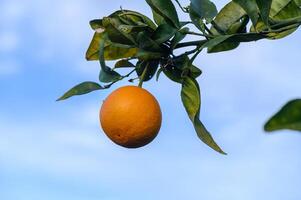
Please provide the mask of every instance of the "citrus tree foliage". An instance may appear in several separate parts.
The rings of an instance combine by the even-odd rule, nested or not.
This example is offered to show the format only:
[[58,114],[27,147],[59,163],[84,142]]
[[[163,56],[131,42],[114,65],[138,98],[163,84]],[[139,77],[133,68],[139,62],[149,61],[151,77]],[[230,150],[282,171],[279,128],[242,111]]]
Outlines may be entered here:
[[[74,87],[58,100],[63,100],[75,95],[82,95],[97,90],[107,89],[115,83],[135,74],[140,81],[140,87],[143,82],[151,80],[154,76],[158,80],[161,74],[167,76],[170,80],[182,85],[181,96],[183,104],[199,138],[206,144],[218,152],[225,154],[223,150],[219,147],[200,120],[201,98],[200,100],[201,90],[196,80],[203,72],[194,64],[194,60],[204,49],[209,53],[215,53],[235,49],[243,42],[250,42],[265,39],[273,40],[282,38],[294,32],[299,26],[301,22],[301,0],[234,0],[225,5],[219,12],[213,2],[209,0],[191,0],[189,5],[183,7],[178,0],[146,0],[153,14],[152,19],[136,11],[120,9],[108,16],[90,21],[90,25],[95,32],[90,45],[86,53],[86,60],[91,61],[99,61],[101,68],[99,75],[99,83],[89,82],[84,82]],[[271,131],[282,129],[288,129],[301,130],[301,113],[300,100],[296,100],[289,103],[266,124],[265,129]],[[181,21],[176,10],[175,4],[190,17],[191,21]],[[187,35],[198,35],[199,40],[182,42]],[[122,75],[118,72],[118,68],[129,68],[129,73]],[[116,61],[114,66],[108,66],[105,61]],[[181,54],[175,54],[174,50],[184,48]],[[190,31],[191,25],[195,26],[199,32]],[[128,81],[134,81],[134,77]]]

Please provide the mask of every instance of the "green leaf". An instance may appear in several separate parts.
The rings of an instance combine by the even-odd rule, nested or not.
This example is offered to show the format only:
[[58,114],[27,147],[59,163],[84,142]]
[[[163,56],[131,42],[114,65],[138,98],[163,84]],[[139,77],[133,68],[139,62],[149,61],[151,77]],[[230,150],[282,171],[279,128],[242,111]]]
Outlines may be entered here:
[[142,60],[144,61],[138,61],[136,66],[136,70],[138,77],[139,75],[140,77],[147,66],[147,71],[143,81],[145,82],[150,80],[155,74],[157,70],[159,65],[159,61],[157,60],[152,60],[146,61]]
[[218,36],[213,39],[210,40],[204,44],[201,48],[207,48],[208,53],[209,53],[214,51],[212,50],[220,44],[227,40],[227,39],[231,37],[231,35],[220,35],[222,36]]
[[182,55],[178,57],[173,59],[172,62],[176,69],[182,70],[181,71],[181,80],[183,76],[189,76],[193,78],[195,78],[199,77],[202,73],[202,71],[197,67],[192,64],[191,61],[187,55]]
[[148,25],[144,24],[145,25],[127,25],[121,24],[123,25],[119,25],[118,28],[118,29],[127,34],[129,34],[133,35],[138,32],[144,31],[148,31],[148,27],[149,29]]
[[100,19],[93,19],[95,20],[91,20],[89,23],[92,29],[95,30],[100,29],[104,29],[103,25],[102,24],[102,20]]
[[99,81],[105,83],[109,83],[114,82],[120,80],[121,76],[120,74],[112,70],[111,68],[107,67],[103,67],[99,74]]
[[194,122],[197,115],[198,116],[200,112],[200,107],[201,103],[199,87],[196,81],[191,78],[187,77],[186,76],[183,80],[182,85],[181,96],[183,104],[188,115],[191,121]]
[[104,83],[108,83],[112,82],[117,81],[121,78],[121,75],[111,69],[110,67],[106,66],[104,55],[105,46],[105,42],[107,37],[106,33],[103,37],[105,38],[101,40],[100,39],[99,50],[99,61],[101,66],[101,70],[99,76],[99,81]]
[[[229,3],[224,7],[222,9],[218,14],[214,20],[215,23],[222,32],[227,33],[227,32],[232,25],[237,22],[244,16],[246,15],[246,13],[244,9],[236,3],[232,1],[232,2]],[[220,34],[216,27],[212,27],[211,30],[215,35],[219,35]]]
[[[301,17],[301,9],[296,3],[294,0],[273,0],[271,8],[270,15],[271,21],[274,22],[270,24],[270,28],[273,29],[267,35],[269,40],[270,39],[279,39],[287,36],[297,30],[297,29],[300,24],[299,20],[295,21],[297,19]],[[261,21],[257,21],[259,22],[255,25],[257,31],[260,31],[267,30],[267,27],[265,23]],[[251,26],[251,31],[254,32],[255,28]]]
[[104,56],[105,60],[115,60],[123,58],[128,58],[136,56],[137,52],[138,52],[138,48],[124,48],[120,47],[113,43],[112,42],[109,46],[105,47],[104,52]]
[[244,16],[238,21],[232,24],[229,28],[227,32],[228,34],[245,33],[247,32],[247,26],[249,21],[249,17],[246,15]]
[[192,64],[188,56],[186,55],[182,55],[171,60],[173,61],[163,64],[163,71],[166,76],[171,80],[178,83],[182,83],[183,81],[183,76],[189,76],[193,78],[195,78],[199,77],[202,73],[202,71],[198,68]]
[[158,14],[163,17],[165,21],[176,28],[179,28],[180,26],[179,20],[176,9],[171,0],[146,0],[146,1],[152,9],[153,10],[154,10],[156,14]]
[[260,11],[261,17],[266,26],[269,26],[269,16],[272,3],[273,0],[256,0],[258,7]]
[[271,9],[270,7],[270,12],[269,16],[272,18],[273,18],[288,5],[292,0],[272,0]]
[[64,100],[69,98],[73,96],[86,94],[91,92],[94,91],[98,90],[105,89],[105,87],[103,87],[97,83],[93,82],[84,82],[74,87],[67,92],[61,97],[56,101],[59,101]]
[[264,127],[265,131],[271,132],[272,131],[287,129],[301,131],[301,99],[297,99],[289,102],[267,122]]
[[[246,15],[245,15],[239,20],[231,24],[227,31],[227,34],[246,33],[246,27],[249,21],[249,17]],[[226,51],[232,50],[238,47],[240,43],[236,41],[229,42],[225,41],[216,46],[209,49],[208,52],[208,53],[212,53]]]
[[197,14],[199,18],[204,19],[206,19],[207,22],[211,22],[213,18],[217,15],[217,9],[214,3],[209,0],[189,0],[191,1],[190,8]]
[[139,49],[136,55],[136,57],[140,60],[150,60],[159,59],[163,57],[162,53],[160,52],[154,52],[148,51],[141,49]]
[[[208,53],[213,53],[217,52],[218,48],[216,48],[221,46],[219,45],[226,44],[238,44],[242,42],[247,42],[256,41],[262,39],[267,38],[267,36],[266,34],[254,33],[243,33],[239,34],[236,34],[220,36],[215,38],[210,41],[212,41],[210,45],[208,41],[202,48],[208,47]],[[220,49],[223,51],[226,49]],[[216,51],[213,51],[214,50]]]
[[287,4],[284,8],[277,13],[278,14],[273,16],[273,20],[279,21],[284,20],[292,19],[301,16],[301,10],[299,6],[293,0]]
[[[301,17],[301,11],[300,7],[296,4],[296,2],[292,0],[281,10],[273,17],[273,20],[275,20],[281,23],[281,21],[294,20],[294,18],[298,18]],[[274,33],[269,34],[270,38],[273,39],[279,39],[287,36],[291,34],[296,31],[300,24],[301,23],[297,23],[297,24],[291,26],[283,27],[278,28],[280,29],[284,29],[284,31],[282,31]]]
[[194,78],[195,78],[199,77],[202,73],[202,70],[201,70],[197,67],[193,65],[192,65],[190,69],[190,74],[189,75]]
[[227,41],[223,42],[213,47],[209,48],[207,52],[210,53],[216,53],[226,51],[232,50],[238,47],[239,45],[239,43],[237,42],[225,42]]
[[190,10],[189,8],[189,15],[192,22],[198,29],[204,33],[205,33],[205,25],[203,21],[194,10],[190,8],[192,6],[189,6]]
[[[138,50],[137,48],[129,48],[117,46],[116,44],[111,42],[108,40],[105,41],[104,58],[106,60],[114,60],[122,58],[134,57],[136,54]],[[103,35],[106,33],[101,33],[95,32],[95,33],[92,40],[86,53],[86,58],[88,61],[97,60],[99,59],[99,45],[101,40],[104,40]]]
[[[237,22],[233,23],[230,27],[227,32],[228,34],[245,33],[246,31],[246,27],[249,21],[249,17],[248,16],[244,16]],[[226,51],[232,50],[238,47],[240,43],[241,42],[235,41],[230,41],[232,42],[226,41],[219,44],[214,47],[213,47],[208,50],[208,53],[212,53]]]
[[152,39],[156,41],[159,44],[161,44],[165,42],[174,36],[177,30],[172,26],[171,26],[168,24],[160,24],[155,31],[152,36]]
[[256,1],[257,0],[233,0],[234,2],[238,4],[244,9],[251,19],[252,23],[255,25],[257,23],[259,16],[259,12],[258,7]]
[[163,68],[159,68],[159,69],[156,74],[156,81],[158,81],[161,73],[163,72]]
[[114,43],[118,43],[128,45],[135,45],[136,43],[134,38],[126,28],[125,30],[123,25],[124,25],[120,20],[119,18],[104,17],[102,20],[103,21],[103,25],[105,28],[106,33],[107,33],[110,40],[111,41]]
[[179,31],[177,31],[175,35],[171,41],[171,45],[170,46],[172,50],[177,46],[177,44],[183,40],[187,34],[185,33],[189,31],[189,28],[186,27],[184,28]]
[[[101,33],[95,32],[91,42],[89,46],[87,51],[86,52],[86,58],[88,61],[93,60],[98,60],[99,58],[99,45],[101,40],[104,40],[103,35],[103,33]],[[107,46],[110,44],[106,43],[105,46]]]
[[193,124],[198,136],[203,142],[216,151],[222,154],[226,154],[217,144],[214,140],[211,135],[207,130],[202,123],[199,118],[201,102],[200,97],[200,91],[198,83],[193,79],[189,77],[185,77],[183,80],[181,94],[181,98],[186,111],[189,117]]
[[182,83],[182,70],[179,69],[174,66],[170,65],[171,64],[166,64],[163,69],[163,73],[171,80],[178,83]]
[[255,41],[265,38],[266,38],[268,37],[264,34],[254,33],[244,33],[240,34],[235,34],[228,38],[226,41],[231,42],[248,42]]
[[115,63],[115,68],[135,68],[135,65],[130,62],[127,60],[119,60],[119,61]]
[[169,22],[165,22],[167,21],[159,14],[154,10],[152,10],[153,16],[153,18],[157,25],[166,24]]
[[162,50],[158,43],[152,39],[150,37],[146,32],[140,32],[137,37],[137,42],[139,46],[139,48],[147,51],[158,52],[162,52]]
[[301,4],[301,0],[295,0],[295,2],[300,8]]
[[122,10],[122,13],[119,14],[119,17],[124,19],[131,20],[134,24],[138,25],[145,24],[149,26],[149,28],[153,29],[154,31],[156,28],[156,26],[152,20],[146,16],[138,12],[129,10]]

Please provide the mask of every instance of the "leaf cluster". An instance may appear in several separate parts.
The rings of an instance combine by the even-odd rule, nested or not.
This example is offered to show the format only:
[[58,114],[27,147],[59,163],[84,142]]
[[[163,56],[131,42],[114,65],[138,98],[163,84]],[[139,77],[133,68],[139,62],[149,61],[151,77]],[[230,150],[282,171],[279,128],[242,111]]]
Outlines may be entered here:
[[[135,11],[121,9],[106,17],[90,21],[90,26],[95,32],[86,54],[86,60],[91,61],[99,61],[100,65],[99,83],[91,82],[84,82],[76,86],[63,95],[59,100],[63,100],[75,95],[82,95],[97,90],[107,89],[115,83],[137,74],[128,81],[140,80],[139,85],[156,77],[157,81],[162,73],[171,80],[182,85],[181,98],[188,115],[200,139],[213,149],[223,154],[226,154],[217,144],[200,120],[201,100],[200,86],[196,80],[203,72],[193,64],[196,57],[206,48],[209,54],[236,49],[243,42],[249,42],[264,39],[280,39],[292,33],[301,25],[301,0],[232,0],[219,11],[211,0],[190,0],[190,4],[184,7],[176,0],[182,11],[189,15],[191,20],[185,22],[180,20],[173,0],[146,0],[153,14],[153,19]],[[196,35],[200,40],[182,42],[189,35]],[[179,55],[175,55],[175,49],[190,47],[189,51],[184,51]],[[117,71],[121,68],[129,68],[129,73],[122,75]],[[113,67],[108,66],[106,61],[116,61]],[[265,128],[272,131],[271,124],[276,122],[274,120]],[[190,31],[191,25],[195,26],[198,32]]]

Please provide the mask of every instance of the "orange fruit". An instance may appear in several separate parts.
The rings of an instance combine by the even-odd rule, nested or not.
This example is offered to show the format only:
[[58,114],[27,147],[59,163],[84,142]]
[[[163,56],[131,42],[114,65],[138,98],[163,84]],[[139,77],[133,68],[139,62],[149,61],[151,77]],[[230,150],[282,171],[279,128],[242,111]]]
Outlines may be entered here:
[[136,86],[124,86],[112,92],[104,101],[100,110],[100,122],[103,130],[108,137],[115,143],[127,148],[138,148],[149,144],[157,135],[161,126],[162,116],[159,104],[153,95],[144,89]]

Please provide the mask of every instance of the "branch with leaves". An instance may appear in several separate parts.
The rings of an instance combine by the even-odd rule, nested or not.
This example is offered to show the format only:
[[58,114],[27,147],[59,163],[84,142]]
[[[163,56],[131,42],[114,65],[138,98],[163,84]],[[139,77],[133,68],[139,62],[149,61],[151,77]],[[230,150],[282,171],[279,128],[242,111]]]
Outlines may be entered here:
[[[184,7],[178,0],[145,0],[153,12],[153,20],[138,12],[134,11],[121,9],[106,17],[90,21],[91,26],[95,33],[86,54],[86,60],[91,61],[99,61],[101,68],[99,79],[100,83],[90,82],[81,83],[70,90],[58,100],[63,100],[75,95],[82,95],[97,90],[108,89],[115,83],[129,77],[135,72],[140,80],[139,85],[150,80],[155,76],[157,81],[162,73],[171,80],[182,85],[181,95],[183,104],[194,127],[200,139],[206,144],[218,152],[225,154],[223,150],[219,147],[200,119],[201,100],[200,95],[200,88],[196,80],[203,72],[193,64],[196,57],[206,49],[208,53],[214,53],[236,49],[243,42],[250,42],[265,39],[273,40],[283,38],[294,32],[301,25],[301,0],[232,0],[218,12],[214,3],[209,0],[191,0],[190,4]],[[286,106],[266,124],[265,129],[271,131],[286,128],[297,130],[301,130],[301,122],[300,99],[291,102]],[[191,21],[180,21],[175,5],[179,6],[180,10],[189,15]],[[200,36],[199,40],[182,42],[188,35]],[[123,76],[117,72],[119,68],[129,68],[130,72]],[[114,67],[107,66],[106,61],[117,60]],[[174,50],[185,48],[180,55],[176,55]],[[192,24],[197,28],[198,32],[190,30]]]

